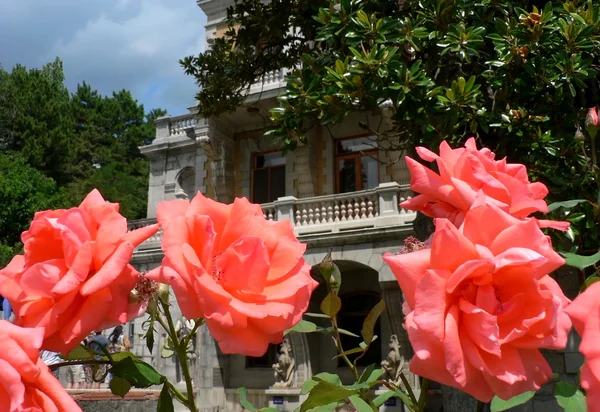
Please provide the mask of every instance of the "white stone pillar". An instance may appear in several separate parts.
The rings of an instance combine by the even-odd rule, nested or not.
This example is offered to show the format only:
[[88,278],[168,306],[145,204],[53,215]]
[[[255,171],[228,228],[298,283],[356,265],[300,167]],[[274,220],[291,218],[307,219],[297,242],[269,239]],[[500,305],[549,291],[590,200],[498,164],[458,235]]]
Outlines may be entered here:
[[377,222],[377,226],[388,226],[401,224],[398,201],[398,193],[400,186],[395,182],[388,182],[386,183],[382,183],[375,189],[378,196],[378,210],[379,214]]
[[293,227],[295,224],[294,205],[297,200],[297,198],[293,196],[286,196],[277,199],[274,203],[276,210],[276,217],[277,221],[289,219]]

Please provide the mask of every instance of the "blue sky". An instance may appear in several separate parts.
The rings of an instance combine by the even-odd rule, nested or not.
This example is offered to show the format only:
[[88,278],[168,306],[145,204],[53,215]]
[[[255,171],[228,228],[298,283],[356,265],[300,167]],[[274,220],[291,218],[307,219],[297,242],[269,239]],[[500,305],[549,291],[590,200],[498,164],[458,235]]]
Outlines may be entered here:
[[6,71],[18,63],[37,68],[59,56],[63,62],[68,86],[72,91],[78,83],[85,81],[105,95],[124,88],[131,91],[134,97],[144,105],[147,111],[161,106],[173,115],[186,113],[186,108],[194,104],[194,95],[197,89],[193,79],[185,75],[177,62],[181,57],[203,52],[205,16],[194,0],[0,0],[0,63]]

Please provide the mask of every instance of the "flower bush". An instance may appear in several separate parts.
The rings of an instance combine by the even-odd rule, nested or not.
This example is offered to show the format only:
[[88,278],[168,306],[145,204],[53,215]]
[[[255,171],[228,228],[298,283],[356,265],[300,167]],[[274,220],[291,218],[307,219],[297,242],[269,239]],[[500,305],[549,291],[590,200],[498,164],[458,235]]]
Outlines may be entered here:
[[162,202],[157,211],[157,218],[164,231],[162,248],[165,255],[162,266],[148,273],[146,277],[172,286],[183,314],[189,319],[203,318],[211,334],[224,354],[244,354],[248,356],[262,356],[267,350],[269,343],[281,343],[284,331],[299,323],[308,306],[311,294],[318,283],[310,277],[310,266],[305,263],[303,256],[306,246],[297,240],[289,221],[267,221],[259,205],[251,204],[245,199],[236,199],[233,204],[226,205],[207,198],[199,193],[191,201],[179,200]]
[[[319,266],[327,292],[318,314],[305,312],[317,284],[303,258],[306,246],[298,241],[288,221],[267,222],[260,207],[240,198],[227,206],[198,194],[191,201],[177,200],[160,203],[156,217],[162,229],[163,264],[142,276],[129,264],[134,248],[158,230],[157,225],[129,232],[124,218],[118,212],[118,205],[107,202],[94,190],[77,209],[39,212],[23,236],[25,251],[0,272],[0,292],[16,310],[15,325],[0,321],[0,410],[15,411],[79,410],[38,358],[40,349],[57,350],[71,363],[108,365],[114,381],[113,392],[122,396],[132,387],[162,386],[158,410],[171,410],[174,398],[193,412],[199,411],[186,354],[197,327],[205,323],[223,353],[262,356],[270,343],[280,343],[286,333],[321,332],[331,337],[339,355],[356,380],[345,386],[337,376],[321,372],[305,382],[301,392],[307,396],[299,411],[376,410],[392,397],[400,399],[409,411],[423,412],[428,379],[458,388],[500,411],[528,400],[543,384],[553,383],[559,404],[581,412],[585,390],[589,411],[600,411],[598,385],[600,381],[599,352],[595,347],[600,331],[600,288],[596,274],[585,281],[586,291],[571,303],[550,274],[567,262],[582,269],[596,264],[600,256],[584,257],[556,250],[542,228],[568,229],[568,222],[542,221],[530,214],[571,207],[579,201],[547,206],[545,185],[529,182],[525,166],[496,159],[489,149],[477,150],[473,139],[464,148],[454,149],[443,143],[439,155],[420,147],[420,158],[437,164],[439,174],[409,158],[412,189],[422,194],[402,205],[435,217],[435,233],[425,242],[409,236],[397,252],[384,255],[404,294],[405,325],[414,353],[409,369],[424,378],[421,393],[417,397],[401,372],[402,385],[382,378],[383,371],[372,365],[361,372],[356,364],[376,341],[374,326],[385,309],[385,301],[378,302],[366,317],[361,332],[362,342],[355,348],[342,348],[341,335],[350,333],[340,328],[336,319],[343,303],[338,295],[343,278],[330,253]],[[150,316],[146,322],[148,348],[152,349],[156,322],[163,327],[181,364],[186,383],[186,393],[131,353],[99,353],[77,345],[88,332],[127,321],[145,312]],[[583,337],[581,351],[587,360],[581,372],[581,388],[556,378],[539,349],[563,349],[572,324]],[[169,286],[173,291],[183,314],[195,323],[189,336],[179,335],[170,312]],[[331,326],[319,327],[302,316],[324,318]],[[243,407],[257,410],[246,398],[245,388],[239,389]],[[380,396],[371,395],[376,388],[386,388]]]
[[15,324],[24,327],[43,327],[45,332],[43,349],[59,352],[67,352],[77,347],[90,332],[114,326],[135,318],[144,313],[145,307],[143,302],[130,303],[130,293],[140,278],[140,273],[129,264],[134,248],[158,230],[158,224],[127,233],[127,220],[118,213],[119,205],[105,201],[98,191],[94,189],[78,207],[67,210],[45,211],[36,214],[29,229],[23,233],[24,255],[16,255],[8,266],[0,272],[0,294],[9,300],[16,315]]
[[405,295],[407,332],[415,353],[410,370],[419,375],[460,389],[485,402],[489,402],[496,394],[505,400],[526,391],[539,389],[553,374],[550,366],[540,353],[538,348],[557,349],[564,348],[571,323],[564,309],[569,302],[555,281],[547,275],[564,264],[564,259],[553,250],[548,237],[542,233],[535,221],[521,221],[511,216],[492,203],[486,203],[485,195],[480,195],[465,214],[463,223],[458,229],[446,218],[438,218],[430,249],[424,249],[406,254],[384,256]]

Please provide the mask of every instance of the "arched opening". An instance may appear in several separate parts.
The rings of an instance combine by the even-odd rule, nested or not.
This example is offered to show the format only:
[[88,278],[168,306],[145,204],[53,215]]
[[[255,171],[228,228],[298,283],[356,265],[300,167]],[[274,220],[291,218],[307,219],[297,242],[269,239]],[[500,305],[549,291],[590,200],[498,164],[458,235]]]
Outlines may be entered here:
[[195,168],[191,167],[186,167],[181,170],[177,176],[176,181],[177,186],[175,192],[175,196],[180,199],[190,199],[194,196],[196,191],[195,178]]
[[[356,261],[342,260],[336,260],[335,264],[339,267],[342,277],[342,284],[338,294],[342,302],[342,307],[337,316],[338,326],[343,329],[359,337],[342,334],[341,339],[342,346],[345,351],[358,347],[362,341],[361,332],[364,320],[372,307],[381,300],[381,293],[377,270]],[[336,357],[337,351],[331,337],[321,334],[314,333],[306,335],[308,341],[312,371],[313,373],[326,372],[338,374],[344,382],[351,382],[353,378],[351,371],[343,360]],[[373,333],[379,337],[370,347],[364,356],[356,362],[359,367],[364,367],[371,364],[379,364],[382,359],[381,326],[378,320]],[[311,271],[312,276],[320,283],[312,296],[308,312],[321,313],[320,306],[327,293],[327,288],[319,270],[319,265],[314,265]],[[312,321],[321,327],[331,327],[329,320],[305,316],[305,319]],[[352,355],[349,357],[353,360],[357,355]]]
[[[343,330],[347,331],[359,337],[352,336],[345,334],[341,334],[341,344],[345,351],[358,347],[363,340],[361,334],[363,323],[371,309],[380,301],[380,294],[368,290],[366,291],[353,291],[340,296],[342,303],[342,307],[337,317],[338,326]],[[357,366],[365,367],[372,364],[379,364],[382,358],[381,347],[381,343],[376,341],[363,356],[359,357],[358,354],[351,354],[347,356],[353,363],[358,357]],[[380,340],[381,336],[381,328],[380,319],[375,324],[374,333]],[[338,367],[346,367],[345,361],[341,358],[338,358]]]

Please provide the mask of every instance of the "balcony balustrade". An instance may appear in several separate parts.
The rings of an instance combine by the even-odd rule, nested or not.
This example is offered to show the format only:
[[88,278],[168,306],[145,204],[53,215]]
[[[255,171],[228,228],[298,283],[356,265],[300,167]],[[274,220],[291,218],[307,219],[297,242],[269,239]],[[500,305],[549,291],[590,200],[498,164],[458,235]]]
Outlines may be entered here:
[[[362,230],[371,230],[376,231],[381,228],[385,228],[402,226],[407,227],[411,225],[417,213],[399,208],[399,203],[411,198],[411,192],[408,186],[401,186],[396,183],[383,183],[373,189],[341,194],[321,196],[298,199],[294,197],[283,197],[274,202],[261,205],[266,218],[274,221],[289,220],[301,241],[303,237],[313,237],[321,235],[351,233]],[[146,249],[160,248],[162,233],[162,229],[137,248]],[[129,222],[129,230],[135,229],[156,223],[156,219],[142,219]]]

